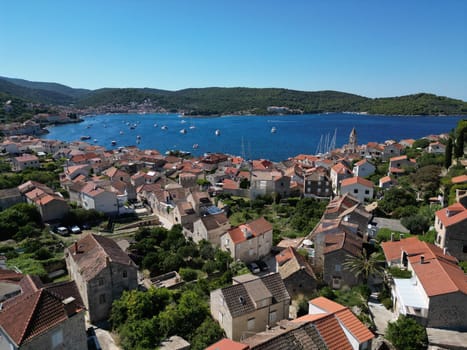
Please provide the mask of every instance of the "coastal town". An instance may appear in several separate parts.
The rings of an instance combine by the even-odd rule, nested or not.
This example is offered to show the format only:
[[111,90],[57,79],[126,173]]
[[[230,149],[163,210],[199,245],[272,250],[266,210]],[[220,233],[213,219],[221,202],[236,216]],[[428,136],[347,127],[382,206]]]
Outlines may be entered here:
[[394,141],[358,143],[358,129],[349,130],[348,143],[323,154],[300,154],[280,162],[211,152],[198,157],[128,146],[109,149],[82,141],[67,142],[37,138],[44,124],[71,121],[41,113],[29,121],[2,126],[0,190],[0,349],[333,349],[462,349],[467,342],[467,162],[464,151],[465,119],[450,133]]

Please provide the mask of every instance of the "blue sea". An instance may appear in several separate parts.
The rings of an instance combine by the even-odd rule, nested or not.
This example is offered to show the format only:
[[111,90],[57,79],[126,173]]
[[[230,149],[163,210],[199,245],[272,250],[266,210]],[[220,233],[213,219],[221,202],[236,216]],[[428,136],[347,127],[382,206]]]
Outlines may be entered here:
[[[275,161],[280,161],[301,153],[314,154],[318,152],[320,145],[329,144],[336,133],[336,148],[346,144],[352,128],[356,128],[359,145],[372,141],[381,142],[390,139],[398,140],[409,138],[417,139],[432,134],[438,134],[451,131],[463,117],[455,116],[377,116],[342,113],[325,114],[273,116],[242,116],[202,117],[191,118],[173,114],[119,114],[88,116],[80,123],[55,126],[49,128],[50,133],[43,138],[67,141],[79,140],[81,136],[90,136],[89,143],[103,146],[110,149],[122,146],[135,145],[142,149],[155,149],[163,153],[169,150],[179,150],[188,151],[196,156],[208,152],[220,152],[236,155],[242,155],[249,159],[265,158]],[[112,141],[116,141],[116,145],[112,147]],[[270,132],[274,126],[276,132]],[[183,128],[187,133],[180,133]],[[165,131],[162,126],[168,127]]]

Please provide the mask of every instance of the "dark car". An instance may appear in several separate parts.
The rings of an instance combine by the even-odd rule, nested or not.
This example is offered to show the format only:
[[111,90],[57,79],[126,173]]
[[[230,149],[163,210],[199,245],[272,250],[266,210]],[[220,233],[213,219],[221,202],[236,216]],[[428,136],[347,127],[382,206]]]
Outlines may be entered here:
[[263,261],[259,260],[254,262],[257,264],[261,271],[268,271],[269,269],[268,265]]
[[261,271],[258,265],[254,262],[247,264],[248,269],[253,273],[255,274],[260,272]]

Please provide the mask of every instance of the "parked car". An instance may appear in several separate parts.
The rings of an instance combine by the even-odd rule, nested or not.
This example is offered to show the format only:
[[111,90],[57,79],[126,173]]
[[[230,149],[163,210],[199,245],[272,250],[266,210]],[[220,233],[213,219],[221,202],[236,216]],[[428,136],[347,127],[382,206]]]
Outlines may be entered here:
[[261,271],[258,265],[254,262],[247,264],[248,269],[253,273],[255,274],[260,272]]
[[76,234],[82,233],[81,232],[81,230],[79,226],[75,225],[73,226],[72,226],[70,230],[71,230],[71,233]]
[[261,271],[267,271],[269,270],[269,266],[263,261],[259,260],[254,262],[257,264]]
[[61,226],[57,228],[57,233],[63,236],[65,236],[69,235],[69,232],[67,228],[63,226]]

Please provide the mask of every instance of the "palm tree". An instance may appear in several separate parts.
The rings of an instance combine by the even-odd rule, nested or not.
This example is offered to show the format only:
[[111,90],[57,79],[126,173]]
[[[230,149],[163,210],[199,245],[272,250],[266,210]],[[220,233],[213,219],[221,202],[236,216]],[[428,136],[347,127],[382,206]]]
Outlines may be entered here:
[[344,269],[354,273],[357,278],[361,276],[365,284],[367,283],[370,276],[382,276],[384,272],[384,268],[382,264],[383,261],[380,253],[374,252],[370,254],[367,253],[366,249],[362,249],[364,250],[358,256],[354,256],[348,255],[348,256],[343,264]]

